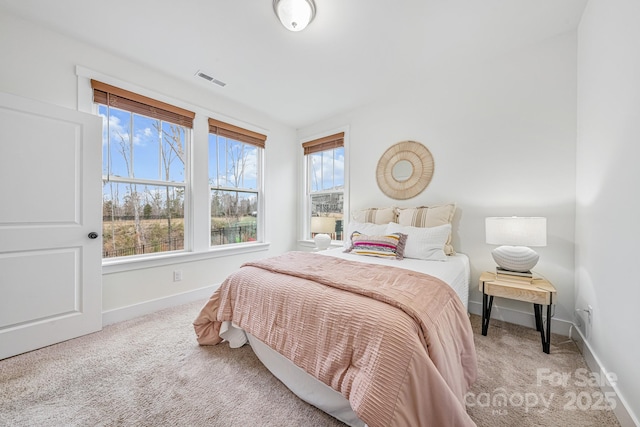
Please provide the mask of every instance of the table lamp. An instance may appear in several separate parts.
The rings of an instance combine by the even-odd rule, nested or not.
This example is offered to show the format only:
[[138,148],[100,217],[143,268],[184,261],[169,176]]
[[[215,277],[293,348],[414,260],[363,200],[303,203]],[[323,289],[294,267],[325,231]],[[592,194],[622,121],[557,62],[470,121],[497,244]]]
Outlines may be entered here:
[[529,273],[539,260],[539,256],[530,246],[538,247],[546,246],[546,217],[517,217],[489,217],[485,219],[486,244],[500,245],[492,251],[492,255],[498,267],[498,271],[505,270],[504,272]]
[[310,230],[317,249],[322,250],[327,249],[331,243],[333,233],[335,233],[336,223],[336,218],[332,217],[311,217]]

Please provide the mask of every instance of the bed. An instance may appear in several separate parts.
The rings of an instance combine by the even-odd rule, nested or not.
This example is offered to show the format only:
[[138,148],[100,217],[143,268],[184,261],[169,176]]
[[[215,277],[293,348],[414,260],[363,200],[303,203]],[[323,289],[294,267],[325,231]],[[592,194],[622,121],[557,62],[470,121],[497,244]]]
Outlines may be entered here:
[[413,425],[456,426],[475,425],[465,411],[464,396],[476,377],[475,347],[467,312],[469,277],[469,260],[464,254],[453,254],[440,261],[427,261],[407,258],[400,260],[344,253],[344,247],[314,253],[292,252],[275,257],[245,263],[239,271],[229,276],[203,308],[193,323],[200,345],[213,345],[225,340],[234,348],[248,343],[265,366],[299,397],[351,426],[400,426]]

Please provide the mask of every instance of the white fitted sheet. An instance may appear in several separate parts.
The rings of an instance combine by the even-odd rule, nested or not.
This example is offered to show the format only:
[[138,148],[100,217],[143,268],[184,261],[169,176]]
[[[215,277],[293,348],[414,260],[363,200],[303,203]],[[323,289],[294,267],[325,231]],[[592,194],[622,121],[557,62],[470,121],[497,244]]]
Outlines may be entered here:
[[365,427],[366,425],[353,411],[347,399],[340,393],[321,382],[286,358],[250,334],[246,333],[250,345],[258,358],[268,370],[295,394],[303,400],[348,425],[352,427]]

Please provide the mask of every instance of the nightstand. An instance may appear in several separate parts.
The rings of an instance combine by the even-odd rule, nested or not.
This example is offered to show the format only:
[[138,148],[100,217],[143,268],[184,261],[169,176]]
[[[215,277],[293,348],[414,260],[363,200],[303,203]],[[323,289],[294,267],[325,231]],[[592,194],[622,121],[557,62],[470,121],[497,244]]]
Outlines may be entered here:
[[[488,329],[492,305],[494,296],[515,300],[533,303],[537,331],[541,334],[542,347],[544,352],[549,354],[550,348],[550,343],[551,305],[555,302],[557,292],[554,286],[547,280],[540,278],[527,279],[525,278],[500,278],[493,272],[486,271],[481,274],[479,281],[479,289],[483,294],[482,321],[482,335],[486,336]],[[543,305],[546,306],[547,318],[546,331],[543,322],[542,315]]]

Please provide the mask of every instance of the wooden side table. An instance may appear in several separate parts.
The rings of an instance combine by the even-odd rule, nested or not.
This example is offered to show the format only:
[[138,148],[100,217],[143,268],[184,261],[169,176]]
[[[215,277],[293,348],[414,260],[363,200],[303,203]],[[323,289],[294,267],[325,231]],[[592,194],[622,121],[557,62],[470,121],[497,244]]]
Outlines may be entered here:
[[[542,347],[544,352],[549,354],[550,350],[550,344],[551,306],[555,301],[557,292],[554,286],[547,280],[540,278],[527,279],[513,278],[506,279],[497,277],[495,272],[486,271],[481,274],[479,281],[479,289],[483,294],[482,321],[482,335],[486,336],[488,329],[492,305],[494,296],[533,303],[537,331],[541,334]],[[546,305],[547,313],[547,324],[545,330],[542,317],[543,305]]]

